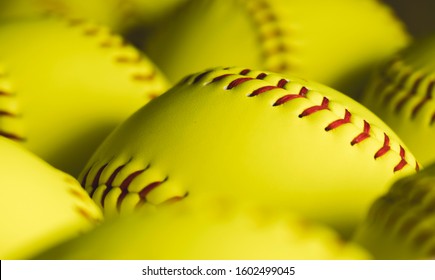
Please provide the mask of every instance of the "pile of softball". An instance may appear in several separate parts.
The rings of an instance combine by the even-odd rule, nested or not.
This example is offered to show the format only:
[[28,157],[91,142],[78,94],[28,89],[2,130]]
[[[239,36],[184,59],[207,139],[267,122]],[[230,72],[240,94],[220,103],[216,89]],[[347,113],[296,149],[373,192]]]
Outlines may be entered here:
[[410,33],[408,23],[386,2],[374,0],[161,0],[97,0],[8,0],[0,2],[0,259],[142,259],[146,260],[347,259],[435,259],[435,31],[434,18],[421,34]]

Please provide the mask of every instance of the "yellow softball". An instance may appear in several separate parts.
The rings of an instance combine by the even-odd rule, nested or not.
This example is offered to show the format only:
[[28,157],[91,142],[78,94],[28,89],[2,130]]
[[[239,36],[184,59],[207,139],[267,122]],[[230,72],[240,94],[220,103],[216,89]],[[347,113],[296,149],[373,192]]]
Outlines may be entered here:
[[76,176],[83,167],[91,154],[109,132],[132,113],[165,90],[167,86],[166,80],[148,59],[133,47],[124,43],[121,37],[112,34],[107,28],[85,21],[64,19],[52,17],[45,17],[0,24],[0,134],[20,142],[30,150],[56,167]]
[[354,237],[354,241],[366,247],[378,259],[435,259],[435,163],[416,174],[401,179],[394,183],[388,192],[377,200],[372,206],[368,215],[364,222],[359,228]]
[[[161,207],[157,212],[149,208],[134,214],[106,222],[92,232],[55,247],[37,256],[37,259],[155,259],[161,260],[238,259],[367,259],[371,256],[362,248],[354,244],[345,242],[331,229],[314,223],[295,215],[233,201],[229,199],[216,197],[190,197],[184,201],[171,206]],[[125,237],[128,242],[113,242]]]
[[435,92],[435,34],[426,38],[416,41],[406,49],[400,52],[390,61],[376,71],[372,80],[363,96],[362,102],[369,108],[382,118],[386,123],[392,127],[403,140],[422,164],[427,165],[435,161],[435,102],[433,99]]
[[331,1],[315,0],[232,0],[228,1],[206,0],[187,1],[185,6],[164,22],[159,24],[144,43],[144,48],[148,54],[173,82],[188,74],[210,67],[233,65],[296,75],[323,83],[351,96],[357,97],[364,85],[373,67],[387,58],[395,52],[408,44],[409,37],[401,22],[389,7],[376,0],[335,0]]
[[220,194],[251,200],[291,211],[298,211],[308,218],[324,222],[348,234],[363,216],[371,202],[385,191],[390,180],[415,172],[418,167],[417,162],[388,127],[367,109],[345,95],[323,85],[293,77],[284,77],[278,74],[241,68],[217,68],[187,77],[177,85],[136,112],[105,140],[92,157],[80,175],[82,185],[109,216],[119,212],[127,212],[144,204],[158,205],[165,202],[183,199],[187,194],[194,196],[203,192]]
[[54,168],[13,141],[0,136],[0,153],[2,157],[0,165],[0,259],[18,259],[29,258],[43,250],[76,236],[93,228],[102,218],[101,210],[90,198],[73,177]]

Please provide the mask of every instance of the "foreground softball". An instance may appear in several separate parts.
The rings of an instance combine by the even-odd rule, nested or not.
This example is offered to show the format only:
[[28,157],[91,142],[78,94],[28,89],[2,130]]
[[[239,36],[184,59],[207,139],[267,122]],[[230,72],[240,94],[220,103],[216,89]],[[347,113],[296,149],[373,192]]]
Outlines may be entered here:
[[89,197],[74,178],[54,168],[13,141],[0,136],[0,153],[2,157],[0,165],[0,259],[19,259],[28,258],[48,248],[91,229],[102,219],[102,214],[99,208]]
[[144,204],[157,205],[206,192],[251,200],[287,210],[297,211],[310,218],[332,225],[343,232],[349,232],[363,216],[371,202],[385,191],[387,182],[418,170],[418,164],[390,129],[372,113],[355,101],[326,86],[292,77],[288,78],[272,73],[239,68],[219,68],[189,76],[171,89],[136,112],[107,138],[91,158],[80,176],[82,185],[109,216],[119,212],[128,212]]
[[389,62],[375,73],[374,77],[363,96],[362,102],[371,109],[396,131],[422,164],[425,165],[435,161],[435,103],[433,99],[435,91],[435,34],[433,36],[418,40],[408,48],[398,53],[396,57]]
[[[204,259],[358,259],[370,258],[369,254],[363,249],[352,243],[346,243],[331,229],[303,219],[296,215],[253,206],[245,205],[223,198],[202,198],[193,200],[188,199],[170,207],[161,207],[158,212],[150,209],[125,217],[107,222],[92,232],[53,248],[35,258],[40,259],[156,259],[160,260],[187,259],[191,260]],[[127,236],[128,242],[116,242],[121,236]]]
[[236,0],[224,1],[197,0],[187,2],[185,6],[170,18],[156,27],[152,35],[146,38],[144,45],[146,52],[173,82],[186,75],[210,67],[227,65],[242,66],[282,73],[291,73],[323,83],[351,96],[356,97],[364,86],[373,67],[409,43],[409,37],[402,24],[395,16],[389,7],[376,0],[335,0],[331,1],[313,0]]
[[113,128],[150,100],[165,90],[167,86],[166,80],[148,59],[133,47],[125,44],[120,37],[112,34],[107,28],[84,21],[76,20],[68,20],[52,17],[45,17],[28,20],[3,23],[0,27],[0,135],[16,140],[54,166],[73,175],[78,174],[94,150]]
[[373,204],[366,220],[360,227],[355,235],[354,240],[367,248],[378,259],[435,259],[435,163],[418,173],[395,182],[387,194],[384,195]]

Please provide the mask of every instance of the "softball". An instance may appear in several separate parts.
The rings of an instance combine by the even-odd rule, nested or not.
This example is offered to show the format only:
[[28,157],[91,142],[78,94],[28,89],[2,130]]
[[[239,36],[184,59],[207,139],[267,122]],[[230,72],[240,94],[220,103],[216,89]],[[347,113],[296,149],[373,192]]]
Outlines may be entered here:
[[75,179],[51,166],[13,141],[0,136],[0,153],[2,157],[0,164],[0,215],[1,219],[0,226],[0,259],[19,259],[28,258],[50,247],[76,236],[93,228],[102,218],[102,214],[98,206],[93,202]]
[[187,74],[196,72],[211,67],[230,65],[248,67],[286,74],[293,74],[320,82],[356,98],[366,83],[374,65],[378,64],[409,43],[410,38],[403,25],[390,8],[376,0],[355,1],[343,0],[324,1],[320,0],[238,0],[223,1],[198,0],[187,2],[185,6],[170,18],[159,24],[145,40],[143,45],[146,52],[172,81],[177,81]]
[[54,166],[73,175],[77,175],[95,149],[111,130],[131,114],[167,88],[166,80],[150,61],[135,48],[123,42],[121,37],[114,35],[106,28],[86,21],[65,19],[54,17],[39,18],[5,23],[0,26],[0,64],[4,65],[0,74],[0,135],[16,140]]
[[[156,211],[149,209],[124,217],[107,222],[88,234],[81,236],[38,255],[36,259],[103,259],[192,260],[205,259],[210,260],[235,259],[367,259],[371,256],[362,248],[354,244],[345,242],[339,238],[338,234],[331,229],[311,222],[294,215],[254,206],[245,205],[223,198],[203,198],[192,201],[187,199],[170,207],[163,207]],[[127,234],[129,242],[112,242],[118,238]]]
[[435,102],[433,99],[435,91],[435,35],[419,40],[406,49],[400,52],[389,62],[382,68],[377,71],[363,96],[362,102],[382,118],[386,123],[392,127],[411,150],[420,162],[424,165],[428,165],[435,161]]
[[378,259],[435,259],[435,163],[416,174],[401,179],[394,183],[389,192],[381,197],[373,204],[365,221],[359,228],[353,240],[359,243],[368,249]]
[[386,125],[368,110],[352,99],[328,87],[294,77],[285,77],[272,73],[240,68],[217,68],[187,77],[177,85],[136,112],[110,135],[95,152],[79,177],[82,185],[108,216],[130,211],[145,204],[157,205],[206,192],[259,202],[289,211],[298,211],[304,216],[330,225],[344,233],[349,233],[363,217],[371,202],[385,191],[389,181],[418,170],[418,164],[398,138]]

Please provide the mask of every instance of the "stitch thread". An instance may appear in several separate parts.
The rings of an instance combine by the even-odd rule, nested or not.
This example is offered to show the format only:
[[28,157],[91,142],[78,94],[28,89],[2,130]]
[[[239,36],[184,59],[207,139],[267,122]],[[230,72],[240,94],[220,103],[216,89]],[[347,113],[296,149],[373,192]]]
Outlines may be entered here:
[[[135,67],[139,67],[141,62],[145,61],[143,57],[136,49],[132,48],[131,53],[127,53],[126,50],[129,46],[122,38],[109,32],[106,36],[99,41],[98,46],[105,49],[110,48],[119,50],[124,52],[114,57],[114,62],[119,64],[134,65]],[[61,15],[60,18],[66,20],[67,24],[71,27],[83,29],[83,35],[90,37],[96,37],[104,31],[103,26],[90,24],[87,20],[80,18],[69,18]],[[150,72],[147,67],[143,66],[131,73],[131,79],[138,82],[147,83],[152,82],[157,77],[157,69],[149,65],[151,68]],[[149,99],[153,99],[155,95],[161,95],[153,92],[147,95]]]
[[351,114],[347,109],[345,111],[345,115],[343,119],[339,119],[329,124],[325,129],[327,131],[329,131],[347,123],[350,123],[351,121]]
[[374,158],[376,159],[386,154],[390,149],[391,148],[389,144],[390,142],[390,141],[389,137],[384,133],[384,142],[382,147],[375,153]]
[[[397,69],[394,68],[395,65],[404,63],[397,57],[392,59],[380,73],[380,80],[378,86],[375,91],[383,93],[382,100],[383,104],[387,105],[392,102],[392,100],[398,93],[407,89],[406,85],[412,77],[413,70],[408,65],[405,71],[400,71],[401,68]],[[419,88],[422,86],[423,81],[429,77],[427,74],[421,74],[412,84],[410,88],[396,103],[394,107],[394,112],[397,114],[402,110],[406,103],[410,101],[413,98],[418,97],[417,93]],[[425,90],[425,95],[411,110],[411,119],[415,119],[417,115],[428,102],[432,100],[435,86],[435,80],[431,80]],[[428,125],[433,125],[435,121],[435,113],[434,111]],[[386,91],[387,87],[393,83],[393,87],[388,91]]]
[[94,224],[96,224],[100,222],[100,219],[99,219],[95,217],[87,210],[82,207],[78,206],[75,206],[75,210],[79,215],[83,217],[89,221]]
[[352,140],[351,143],[352,146],[361,142],[370,137],[370,125],[365,119],[364,121],[364,125],[363,132],[361,133]]
[[[410,91],[399,101],[398,102],[395,108],[396,113],[400,112],[400,111],[404,105],[405,105],[409,98],[410,98],[416,94],[417,92],[418,87],[420,84],[423,78],[424,77],[419,77],[421,78],[416,79]],[[403,85],[400,87],[403,88]]]
[[[2,69],[0,72],[0,81],[6,81],[6,84],[0,84],[0,99],[11,99],[12,103],[16,104],[17,100],[15,99],[16,95],[11,88],[11,84],[9,82],[6,71]],[[13,119],[17,120],[22,117],[21,112],[17,113],[12,111],[10,106],[10,102],[6,102],[6,106],[2,106],[0,109],[0,119]],[[0,122],[0,136],[4,137],[17,142],[25,142],[26,138],[20,135],[16,132],[7,131],[2,128]]]
[[[403,147],[401,145],[400,148],[400,154],[401,160],[394,168],[394,172],[401,170],[402,168],[408,164],[406,160],[405,159],[405,151]],[[417,164],[416,169],[417,171],[419,168]]]
[[[329,107],[329,100],[327,97],[323,97],[321,104],[312,106],[303,110],[298,116],[301,118],[307,117],[322,110],[327,110],[332,111]],[[276,86],[270,85],[257,88],[247,95],[247,97],[254,97],[258,95],[263,94],[275,89],[284,89],[285,85],[290,81],[281,78]],[[307,98],[308,91],[310,90],[303,86],[297,94],[287,94],[282,96],[275,101],[272,106],[278,106],[297,98]],[[257,78],[247,77],[237,77],[233,80],[229,82],[225,89],[230,90],[235,88],[241,84],[257,79],[258,80],[263,80],[267,77],[267,73],[261,73],[255,77]],[[344,118],[335,120],[325,127],[325,131],[330,131],[339,127],[347,123],[351,123],[351,114],[346,108]],[[364,120],[364,125],[363,130],[361,133],[351,140],[350,144],[353,146],[362,142],[370,137],[370,132],[371,128],[369,123]],[[375,153],[374,158],[377,159],[391,150],[389,137],[384,132],[384,141],[382,147]],[[393,169],[393,173],[402,170],[408,163],[405,158],[406,156],[405,149],[400,145],[399,157],[400,155],[400,161]],[[227,73],[214,77],[209,84],[217,82],[227,77],[233,76],[237,76],[237,74]],[[211,73],[211,70],[200,74],[194,78],[192,83],[197,83],[201,81],[205,75]],[[238,74],[244,76],[252,71],[248,69],[243,69]],[[416,162],[414,169],[419,171],[419,164]],[[433,119],[435,122],[435,113]],[[226,68],[224,69],[228,70],[231,68]]]
[[[409,240],[411,245],[422,247],[426,245],[430,245],[431,238],[435,237],[433,228],[425,227],[421,222],[427,220],[426,216],[433,216],[435,213],[435,204],[430,202],[424,202],[425,198],[432,194],[429,189],[433,190],[434,185],[428,181],[408,180],[398,185],[394,185],[387,194],[378,199],[370,210],[368,222],[373,226],[381,226],[381,229],[403,237]],[[428,251],[430,256],[435,256],[435,248],[432,244]],[[416,216],[408,216],[408,214],[414,212]],[[415,233],[410,237],[411,232]]]
[[[286,71],[292,68],[292,66],[288,61],[283,59],[282,56],[290,51],[291,47],[286,44],[286,37],[289,33],[285,31],[282,26],[279,26],[279,21],[277,16],[268,2],[263,0],[258,0],[256,1],[244,1],[247,10],[251,20],[256,27],[256,30],[260,31],[257,36],[258,40],[260,43],[262,55],[264,61],[271,60],[278,55],[279,59],[279,64],[268,69],[275,72]],[[263,26],[269,26],[273,26],[272,31],[261,31]],[[276,41],[277,45],[272,48],[268,46],[270,41]]]
[[228,90],[233,88],[245,82],[254,79],[249,77],[245,77],[243,78],[239,78],[235,80],[234,80],[229,84],[228,85],[226,89],[228,89]]
[[[96,176],[93,179],[92,186],[94,190],[95,191],[99,185],[100,178],[102,173],[107,166],[109,164],[107,163],[101,167],[97,172]],[[91,193],[91,195],[92,197],[94,193]]]
[[[81,216],[88,220],[92,223],[96,223],[99,222],[99,219],[95,217],[86,209],[80,206],[76,205],[75,206],[74,210]],[[86,199],[89,199],[86,195],[73,188],[69,187],[68,192],[76,198],[80,200],[85,202]],[[66,181],[69,182],[69,180]]]
[[[105,188],[101,196],[100,203],[103,209],[105,206],[105,201],[107,196],[113,189],[118,187],[113,185],[114,180],[118,175],[121,170],[126,167],[128,163],[122,165],[117,167],[110,175],[106,182],[102,182],[101,177],[102,173],[107,167],[109,163],[106,163],[99,168],[95,175],[92,179],[90,185],[92,189],[88,192],[91,198],[93,198],[96,191],[100,185],[105,185]],[[150,164],[146,168],[132,172],[122,181],[118,188],[121,190],[121,194],[118,197],[116,203],[116,208],[118,212],[120,212],[122,204],[125,198],[130,192],[128,188],[134,179],[144,172],[146,172],[150,168]],[[139,201],[134,208],[138,208],[142,205],[147,202],[147,196],[150,192],[164,183],[169,179],[167,177],[160,181],[150,182],[137,193],[139,197]],[[84,174],[81,183],[82,187],[85,188],[87,184],[88,179],[90,172],[94,167],[90,167]],[[187,196],[187,192],[184,196],[173,196],[155,206],[163,204],[167,202],[175,202],[180,200]]]
[[300,115],[299,113],[299,118],[305,117],[322,110],[329,110],[329,99],[325,97],[324,97],[322,101],[321,105],[312,106],[312,107],[305,109]]
[[302,87],[299,93],[300,94],[291,94],[285,95],[281,97],[277,100],[275,102],[273,105],[274,106],[278,106],[283,104],[296,98],[305,97],[308,91],[309,90],[305,87]]
[[[415,118],[415,117],[418,112],[425,104],[426,103],[432,99],[432,92],[434,88],[435,82],[435,81],[431,81],[429,84],[428,89],[427,87],[426,95],[415,107],[412,112],[412,117]],[[435,117],[435,112],[434,115]],[[431,123],[432,125],[432,120]]]
[[[117,208],[119,212],[123,200],[128,193],[129,193],[128,188],[132,181],[139,175],[143,173],[146,169],[141,169],[143,170],[139,170],[132,173],[123,181],[119,187],[121,191],[121,193],[118,198],[117,203]],[[103,200],[104,201],[107,195],[113,188],[112,184],[107,184],[107,187],[101,199],[102,204],[103,208],[104,206]]]

